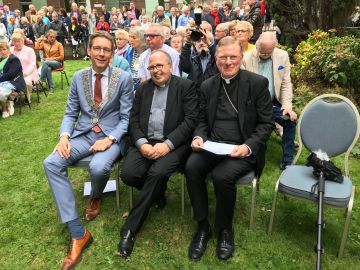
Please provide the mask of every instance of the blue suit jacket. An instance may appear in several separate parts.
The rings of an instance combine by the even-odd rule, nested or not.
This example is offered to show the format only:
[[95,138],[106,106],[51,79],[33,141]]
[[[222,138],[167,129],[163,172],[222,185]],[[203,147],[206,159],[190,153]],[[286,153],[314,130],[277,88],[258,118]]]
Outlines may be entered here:
[[[104,133],[108,136],[113,135],[119,143],[128,130],[129,118],[130,110],[132,106],[134,97],[132,80],[131,75],[117,68],[110,67],[110,76],[108,94],[100,106],[99,115],[99,125]],[[92,92],[91,79],[91,68],[86,69],[75,73],[72,82],[67,102],[66,109],[60,130],[60,134],[66,133],[70,134],[72,139],[88,132],[93,128],[92,119],[96,117],[96,113],[92,108],[93,102],[93,98],[90,96]]]

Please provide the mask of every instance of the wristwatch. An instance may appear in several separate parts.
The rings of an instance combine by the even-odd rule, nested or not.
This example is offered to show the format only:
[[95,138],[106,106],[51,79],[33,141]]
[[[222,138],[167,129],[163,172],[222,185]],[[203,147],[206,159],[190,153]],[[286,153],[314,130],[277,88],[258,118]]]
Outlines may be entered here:
[[107,136],[108,140],[109,139],[114,143],[118,142],[117,141],[115,137],[111,135]]

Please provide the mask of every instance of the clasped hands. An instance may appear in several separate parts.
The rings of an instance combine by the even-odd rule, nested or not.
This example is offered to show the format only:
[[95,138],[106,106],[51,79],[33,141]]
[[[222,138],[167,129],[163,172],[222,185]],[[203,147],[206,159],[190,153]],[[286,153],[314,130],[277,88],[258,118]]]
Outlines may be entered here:
[[[250,152],[249,153],[249,148],[244,144],[240,145],[235,146],[231,153],[229,155],[230,157],[237,158],[244,158],[248,156]],[[197,137],[192,141],[191,146],[193,150],[198,152],[203,150],[203,140],[201,137]]]
[[151,160],[155,160],[160,158],[164,156],[168,153],[169,153],[171,149],[169,147],[166,143],[156,143],[156,144],[152,146],[151,144],[146,143],[141,145],[139,150],[144,157],[149,159]]
[[[64,158],[68,159],[70,156],[71,145],[68,136],[64,135],[66,136],[61,136],[59,142],[55,147],[53,152],[58,152],[61,157]],[[89,151],[94,153],[98,152],[102,152],[108,149],[113,143],[114,142],[107,137],[106,138],[99,140],[96,141],[89,149]]]

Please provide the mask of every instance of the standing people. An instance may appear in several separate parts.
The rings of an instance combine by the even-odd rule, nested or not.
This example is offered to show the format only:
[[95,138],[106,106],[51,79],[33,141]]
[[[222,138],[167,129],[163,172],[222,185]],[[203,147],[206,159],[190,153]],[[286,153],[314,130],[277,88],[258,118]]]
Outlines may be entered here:
[[99,21],[96,27],[96,30],[99,31],[103,31],[110,32],[110,28],[109,24],[105,21],[105,19],[104,15],[100,15],[99,17]]
[[76,18],[72,16],[71,20],[71,24],[69,28],[69,37],[71,44],[73,57],[79,58],[79,51],[80,33],[80,28]]
[[250,10],[249,13],[245,14],[243,21],[244,20],[250,22],[253,26],[254,30],[254,34],[251,38],[250,41],[253,45],[259,37],[262,32],[262,30],[264,23],[263,17],[260,9],[256,2],[256,0],[248,0],[248,5],[250,6]]
[[87,15],[83,13],[81,22],[79,26],[80,30],[80,39],[83,41],[85,52],[84,60],[88,60],[89,59],[89,55],[87,53],[87,49],[89,44],[90,28],[89,24],[87,20]]
[[[217,236],[216,254],[219,259],[226,260],[230,258],[234,251],[233,217],[236,198],[236,182],[240,177],[253,170],[260,175],[265,163],[265,155],[266,143],[274,127],[271,99],[268,89],[268,81],[259,75],[240,69],[242,62],[242,52],[240,44],[231,37],[225,37],[219,41],[216,52],[216,64],[220,73],[203,82],[200,89],[200,113],[198,125],[194,132],[194,138],[191,144],[193,152],[187,161],[185,168],[185,174],[187,181],[187,186],[195,218],[198,223],[198,228],[189,247],[188,254],[189,258],[195,260],[201,258],[205,251],[212,232],[208,217],[208,198],[206,177],[210,173],[214,187],[216,200],[215,221],[215,229]],[[226,155],[218,155],[204,150],[203,146],[206,140],[235,145],[230,154]]]
[[57,41],[64,45],[65,38],[68,34],[68,32],[64,23],[62,22],[64,21],[59,20],[58,14],[55,12],[53,12],[52,15],[52,21],[50,24],[49,30],[50,29],[51,29],[57,32]]
[[113,37],[104,31],[93,34],[90,38],[88,53],[91,57],[92,67],[76,72],[73,79],[63,120],[61,125],[59,142],[56,146],[53,153],[44,160],[43,164],[60,218],[60,223],[66,223],[70,234],[70,239],[69,251],[63,262],[62,269],[73,269],[79,262],[84,249],[90,245],[93,239],[91,234],[81,223],[77,210],[76,201],[70,180],[67,176],[67,168],[82,158],[92,155],[92,159],[89,165],[89,169],[92,188],[90,197],[85,212],[85,219],[89,221],[97,217],[100,211],[101,196],[110,175],[111,166],[118,158],[124,149],[124,136],[127,132],[129,120],[129,114],[133,100],[133,89],[130,75],[116,68],[111,68],[110,63],[114,50]]

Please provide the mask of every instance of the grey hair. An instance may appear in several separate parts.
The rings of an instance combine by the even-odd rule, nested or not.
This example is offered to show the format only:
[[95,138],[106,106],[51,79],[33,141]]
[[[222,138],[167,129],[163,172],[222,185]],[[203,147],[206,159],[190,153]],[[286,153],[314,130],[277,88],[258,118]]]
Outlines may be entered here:
[[156,50],[152,51],[150,57],[155,54],[157,53],[161,53],[166,56],[168,64],[172,65],[172,60],[170,54],[163,50],[159,49],[160,50]]
[[151,23],[149,27],[149,28],[153,28],[157,29],[159,34],[163,37],[164,37],[164,35],[163,26],[161,24],[157,23]]
[[145,37],[144,39],[145,29],[143,27],[137,26],[135,27],[133,27],[129,29],[129,34],[132,33],[134,33],[139,39],[140,37],[140,41],[142,50],[146,50],[147,47]]
[[257,41],[256,42],[256,48],[259,49],[261,45],[266,44],[272,42],[273,42],[275,48],[277,44],[277,41],[275,32],[263,32],[259,37]]

